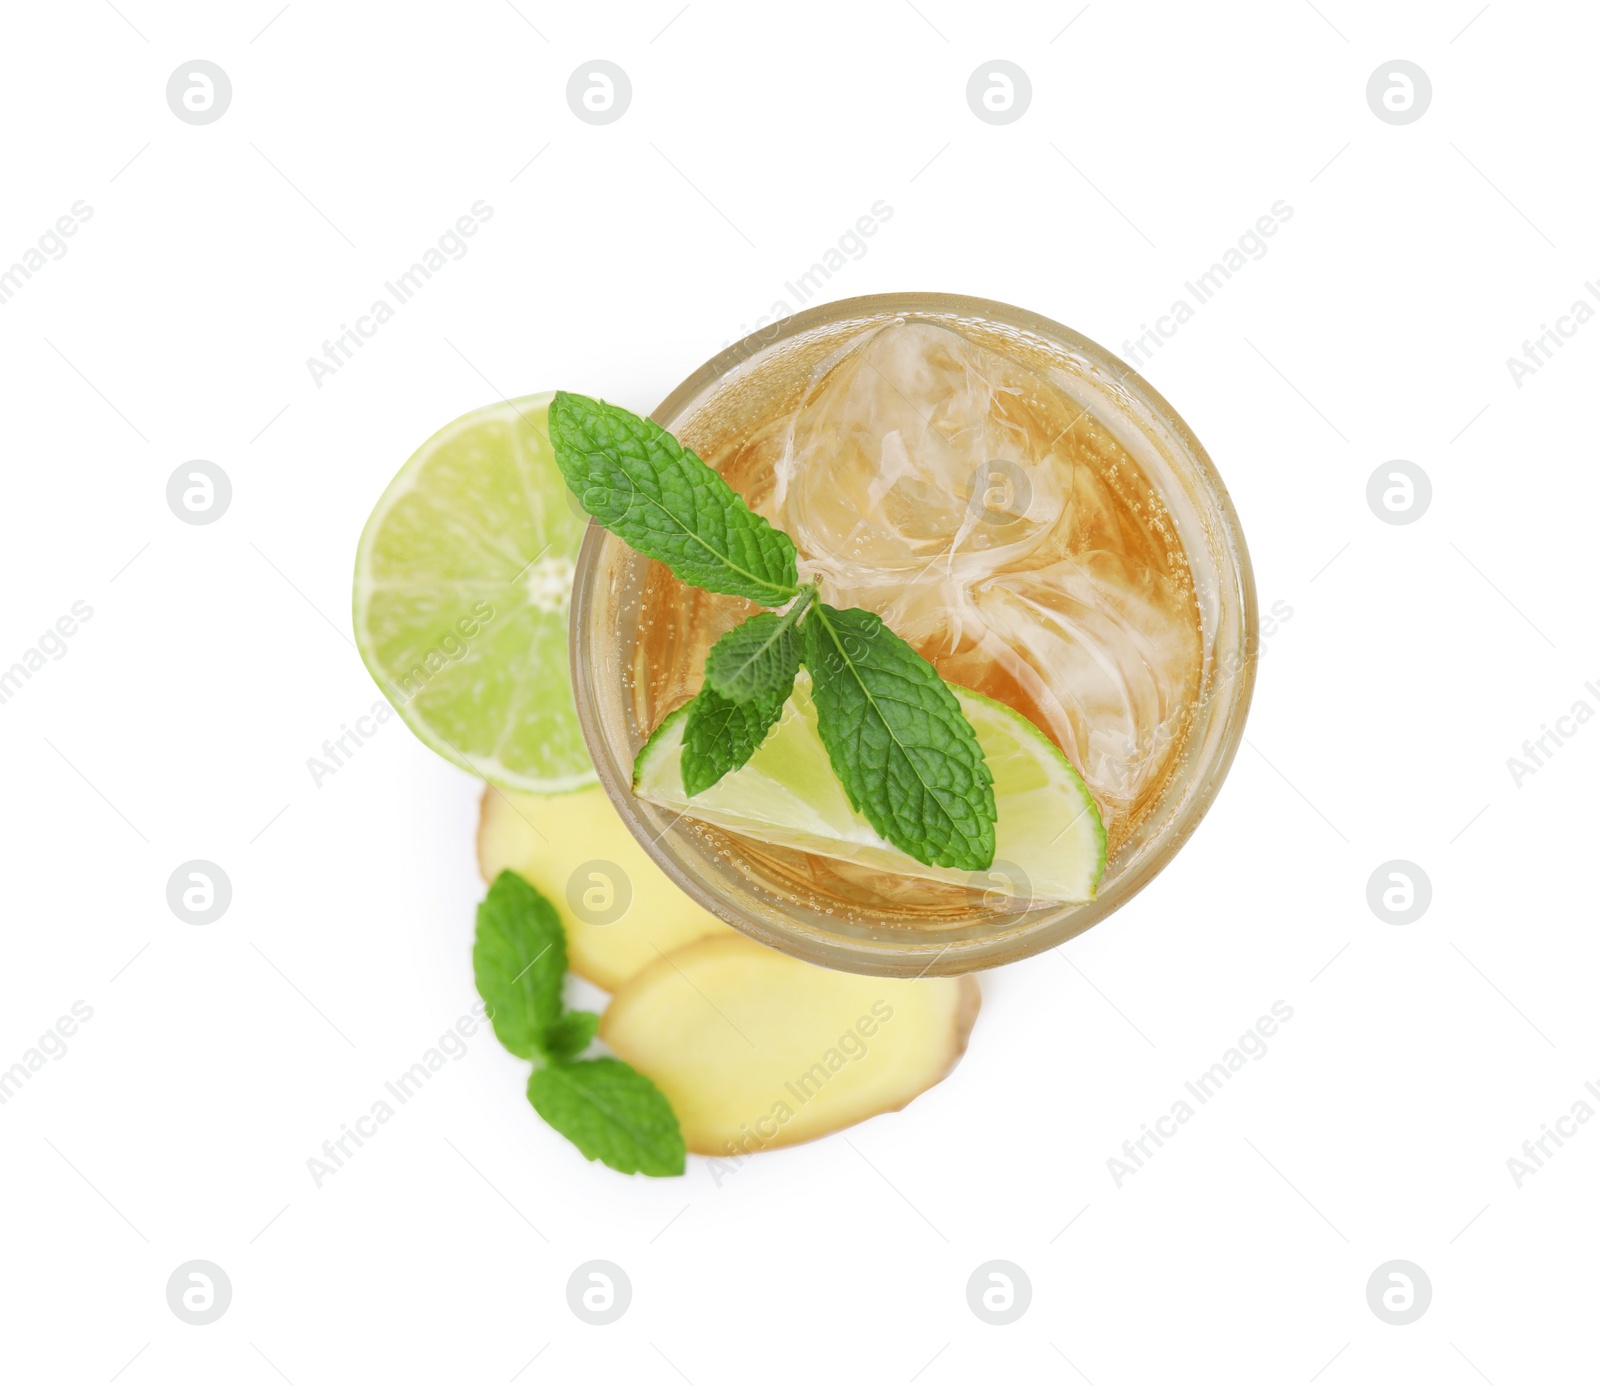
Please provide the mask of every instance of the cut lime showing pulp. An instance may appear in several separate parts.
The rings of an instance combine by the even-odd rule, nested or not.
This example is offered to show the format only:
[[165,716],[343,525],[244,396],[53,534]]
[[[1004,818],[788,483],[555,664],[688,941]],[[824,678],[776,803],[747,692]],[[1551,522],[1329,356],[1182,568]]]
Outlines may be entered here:
[[635,763],[634,790],[642,799],[768,844],[795,849],[899,875],[966,885],[1014,898],[1013,908],[1051,901],[1077,903],[1092,900],[1105,866],[1106,838],[1099,812],[1083,781],[1061,751],[1026,718],[996,701],[961,688],[953,689],[977,735],[993,777],[997,809],[995,861],[989,873],[925,866],[880,836],[851,805],[817,731],[809,678],[803,670],[779,721],[747,763],[692,799],[684,792],[680,767],[687,706],[669,714],[641,750]]
[[367,522],[358,550],[354,582],[354,628],[361,656],[386,696],[421,740],[447,759],[502,787],[534,793],[565,793],[596,781],[577,721],[569,677],[567,630],[574,560],[585,526],[555,462],[545,425],[549,394],[498,403],[465,415],[430,438],[395,476]]

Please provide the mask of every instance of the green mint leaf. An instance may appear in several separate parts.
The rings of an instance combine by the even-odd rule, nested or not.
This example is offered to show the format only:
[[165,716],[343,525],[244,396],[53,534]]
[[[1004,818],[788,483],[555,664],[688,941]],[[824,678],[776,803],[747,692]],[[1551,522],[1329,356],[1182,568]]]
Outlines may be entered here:
[[598,1029],[600,1017],[597,1013],[585,1011],[568,1011],[547,1030],[545,1035],[546,1051],[555,1059],[573,1059],[587,1049],[594,1039]]
[[975,733],[956,698],[934,668],[874,614],[857,608],[838,610],[820,602],[811,607],[801,628],[804,662],[810,672],[820,734],[833,767],[852,803],[881,835],[921,863],[967,870],[987,870],[994,861],[996,808],[991,775]]
[[512,1054],[528,1059],[545,1051],[545,1036],[563,1013],[562,988],[567,966],[565,934],[557,912],[544,896],[514,871],[501,871],[478,908],[473,957],[475,981],[498,1039]]
[[691,798],[718,782],[723,776],[745,764],[780,718],[795,677],[791,671],[787,688],[770,690],[742,704],[727,699],[705,684],[689,706],[680,765],[685,791]]
[[682,1175],[685,1165],[685,1147],[675,1114],[666,1099],[650,1080],[616,1058],[576,1059],[595,1039],[600,1017],[592,1012],[563,1010],[562,989],[567,967],[565,936],[560,919],[551,903],[522,877],[507,869],[498,876],[478,909],[473,958],[476,983],[497,1037],[512,1054],[536,1060],[528,1086],[528,1098],[541,1118],[574,1143],[584,1155],[625,1173]]
[[548,427],[557,462],[572,492],[591,516],[636,550],[667,565],[681,580],[709,591],[744,597],[764,606],[779,606],[798,592],[795,548],[789,537],[754,512],[715,471],[653,421],[581,395],[557,391],[548,410]]
[[793,627],[799,613],[794,609],[782,615],[766,612],[752,616],[719,639],[708,654],[705,666],[705,681],[718,695],[741,704],[781,691],[780,702],[789,695],[798,669],[800,653],[799,639]]
[[528,1098],[542,1119],[571,1141],[588,1160],[597,1159],[616,1171],[657,1176],[682,1175],[685,1168],[685,1146],[677,1119],[667,1099],[649,1079],[618,1059],[608,1057],[576,1062],[556,1061],[535,1069],[528,1084]]

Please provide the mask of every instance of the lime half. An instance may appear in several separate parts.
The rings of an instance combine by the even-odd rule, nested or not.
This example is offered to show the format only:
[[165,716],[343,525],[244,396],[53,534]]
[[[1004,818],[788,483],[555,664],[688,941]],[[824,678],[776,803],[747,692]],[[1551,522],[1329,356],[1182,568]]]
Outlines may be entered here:
[[570,683],[567,647],[568,615],[575,556],[585,527],[557,466],[545,426],[549,393],[492,405],[465,415],[430,438],[394,477],[366,524],[358,549],[354,581],[354,628],[361,656],[384,693],[419,738],[437,753],[499,786],[534,793],[565,793],[596,781],[577,721]]
[[680,766],[687,705],[669,715],[642,748],[635,763],[634,790],[643,799],[760,841],[901,875],[967,885],[1030,903],[1092,901],[1105,864],[1106,838],[1099,812],[1080,776],[1059,749],[1027,719],[1001,703],[959,687],[954,690],[977,735],[993,777],[997,809],[995,862],[988,873],[923,865],[880,836],[852,805],[833,771],[817,729],[808,676],[803,670],[779,721],[747,763],[692,799],[684,792]]

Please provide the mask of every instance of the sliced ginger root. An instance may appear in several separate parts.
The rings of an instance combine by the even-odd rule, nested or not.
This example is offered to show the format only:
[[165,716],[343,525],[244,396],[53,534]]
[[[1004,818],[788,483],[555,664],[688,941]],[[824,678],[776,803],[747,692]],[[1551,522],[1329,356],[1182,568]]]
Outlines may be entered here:
[[690,1152],[726,1157],[799,1143],[900,1108],[945,1077],[961,1056],[980,1005],[975,978],[887,979],[821,969],[765,947],[731,931],[684,947],[641,971],[616,993],[602,1020],[600,1036],[618,1056],[652,1079],[672,1103]]
[[[570,968],[594,984],[613,992],[664,954],[712,934],[738,937],[731,928],[698,906],[664,875],[630,834],[601,787],[553,796],[532,795],[486,787],[481,807],[477,844],[480,871],[488,884],[505,868],[516,871],[552,901],[566,929]],[[621,916],[605,923],[626,896],[632,896]]]

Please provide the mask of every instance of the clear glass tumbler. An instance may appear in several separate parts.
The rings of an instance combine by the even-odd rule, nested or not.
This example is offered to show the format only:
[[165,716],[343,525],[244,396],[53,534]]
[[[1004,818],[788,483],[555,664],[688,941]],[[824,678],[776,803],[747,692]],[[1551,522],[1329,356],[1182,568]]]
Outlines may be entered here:
[[791,315],[731,346],[693,373],[655,411],[652,418],[686,443],[760,425],[761,415],[798,401],[829,354],[872,326],[900,319],[945,324],[1006,351],[1080,402],[1133,455],[1163,499],[1186,551],[1199,607],[1202,642],[1201,681],[1179,761],[1157,800],[1110,858],[1095,901],[997,912],[977,896],[935,909],[902,904],[891,892],[862,906],[818,895],[771,853],[748,850],[740,838],[639,800],[630,791],[636,752],[667,708],[651,708],[638,672],[641,598],[652,562],[591,522],[577,559],[569,647],[578,716],[602,784],[631,831],[666,874],[704,908],[762,943],[822,966],[863,973],[906,977],[964,973],[1025,958],[1078,934],[1125,904],[1169,862],[1198,824],[1221,786],[1242,736],[1256,671],[1258,628],[1253,576],[1243,535],[1223,481],[1195,436],[1161,396],[1113,353],[1063,326],[1016,307],[955,295],[900,293],[844,300]]

